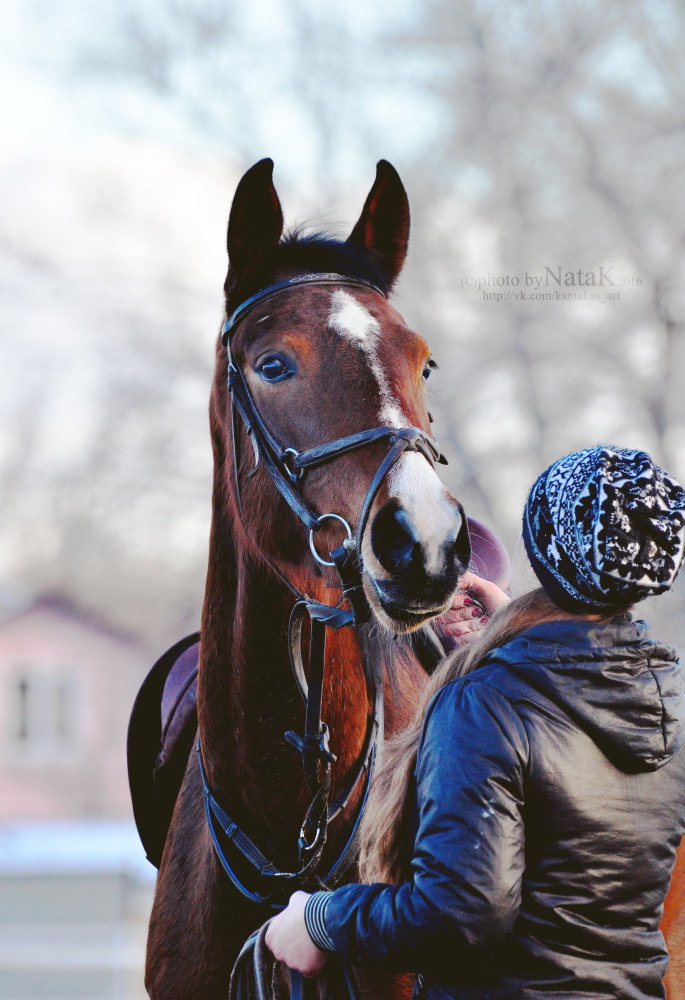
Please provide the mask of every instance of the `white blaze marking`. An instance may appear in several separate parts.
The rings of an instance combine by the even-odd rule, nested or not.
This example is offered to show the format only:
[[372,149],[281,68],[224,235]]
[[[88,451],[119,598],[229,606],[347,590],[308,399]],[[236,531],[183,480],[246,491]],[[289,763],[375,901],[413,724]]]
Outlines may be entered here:
[[328,326],[340,336],[358,342],[361,346],[368,345],[375,350],[380,332],[380,326],[378,322],[361,303],[348,293],[343,291],[334,291],[331,298],[331,310],[328,321]]
[[388,378],[379,360],[377,350],[380,337],[380,325],[370,312],[349,293],[342,291],[334,291],[331,298],[331,310],[328,320],[328,327],[340,337],[358,345],[366,356],[370,369],[376,380],[379,390],[381,405],[379,416],[379,421],[387,426],[404,427],[410,426],[401,409],[399,402],[392,392]]
[[[397,497],[412,519],[422,539],[442,538],[441,532],[446,529],[450,513],[444,502],[445,488],[435,471],[422,454],[409,451],[400,457],[388,473],[388,491],[390,496]],[[379,360],[378,349],[381,331],[380,324],[362,304],[346,291],[336,291],[332,293],[328,327],[340,337],[354,343],[362,350],[378,386],[381,404],[378,422],[384,426],[405,427],[411,426],[391,389],[390,382]],[[426,550],[427,571],[440,568],[442,556],[438,547],[428,545]]]
[[444,533],[448,530],[453,517],[449,507],[445,503],[445,488],[434,468],[429,463],[422,454],[415,452],[404,452],[388,473],[388,492],[389,496],[398,498],[411,519],[420,538],[424,540],[424,557],[426,561],[426,569],[429,573],[439,571],[443,557],[439,546],[430,545],[431,540],[442,541]]

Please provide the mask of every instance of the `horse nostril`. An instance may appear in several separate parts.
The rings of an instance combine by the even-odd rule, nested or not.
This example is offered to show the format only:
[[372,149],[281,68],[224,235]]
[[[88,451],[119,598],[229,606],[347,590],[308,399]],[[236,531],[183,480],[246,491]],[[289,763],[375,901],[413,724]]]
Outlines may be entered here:
[[406,572],[422,565],[423,557],[421,543],[413,523],[398,501],[393,499],[388,502],[379,512],[373,521],[371,539],[372,548],[376,557],[386,570],[391,573]]
[[454,553],[458,561],[465,570],[468,566],[471,559],[471,544],[467,519],[461,507],[457,515],[459,524],[458,534],[454,543]]

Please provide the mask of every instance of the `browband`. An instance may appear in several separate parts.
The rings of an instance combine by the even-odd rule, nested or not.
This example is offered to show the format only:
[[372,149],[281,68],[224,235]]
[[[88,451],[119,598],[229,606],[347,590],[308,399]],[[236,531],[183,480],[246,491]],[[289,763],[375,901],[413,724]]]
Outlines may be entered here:
[[334,273],[309,273],[292,277],[272,284],[260,290],[241,303],[231,314],[222,326],[222,343],[226,346],[230,334],[234,328],[254,306],[269,298],[293,287],[306,284],[324,285],[341,285],[372,289],[385,297],[385,293],[376,285],[370,281],[360,278]]

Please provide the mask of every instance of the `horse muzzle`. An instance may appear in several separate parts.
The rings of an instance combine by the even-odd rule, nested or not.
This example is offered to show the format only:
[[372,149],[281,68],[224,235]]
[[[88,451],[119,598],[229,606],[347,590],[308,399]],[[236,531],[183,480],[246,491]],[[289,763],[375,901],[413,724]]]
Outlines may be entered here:
[[412,631],[449,608],[459,578],[468,567],[471,551],[466,518],[460,505],[444,490],[438,504],[427,502],[423,511],[421,501],[411,505],[404,503],[397,497],[389,498],[372,519],[364,546],[365,590],[368,600],[381,623],[395,632]]

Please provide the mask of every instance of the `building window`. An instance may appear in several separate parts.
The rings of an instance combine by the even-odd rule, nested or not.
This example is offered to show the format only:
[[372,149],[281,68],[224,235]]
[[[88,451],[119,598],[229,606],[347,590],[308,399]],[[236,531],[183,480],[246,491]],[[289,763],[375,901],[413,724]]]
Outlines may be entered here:
[[64,670],[45,672],[21,666],[10,681],[8,730],[10,742],[15,748],[30,755],[37,754],[41,755],[66,752],[74,747],[77,735],[76,702],[76,690],[73,676]]
[[29,728],[28,718],[29,712],[29,682],[26,676],[22,676],[17,682],[16,688],[17,696],[16,727],[16,738],[18,742],[22,742],[28,738]]

